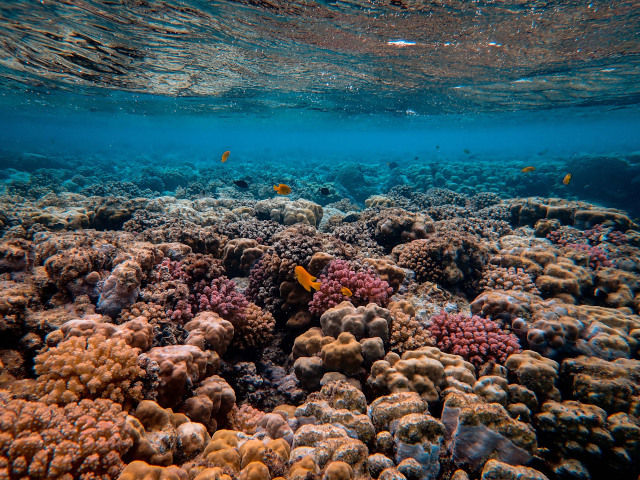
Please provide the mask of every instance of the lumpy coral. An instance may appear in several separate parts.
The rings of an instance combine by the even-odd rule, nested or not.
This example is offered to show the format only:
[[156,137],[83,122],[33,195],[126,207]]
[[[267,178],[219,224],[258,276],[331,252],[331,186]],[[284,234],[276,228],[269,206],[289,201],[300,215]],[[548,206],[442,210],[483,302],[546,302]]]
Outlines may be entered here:
[[118,404],[105,399],[85,400],[60,406],[22,400],[0,401],[0,478],[14,479],[107,480],[115,479],[124,466],[122,459],[133,443],[125,423],[126,415]]
[[425,239],[415,240],[407,244],[395,248],[393,253],[397,258],[397,265],[415,270],[418,281],[431,281],[439,283],[445,287],[470,292],[477,290],[481,275],[488,258],[488,249],[478,237],[465,233],[446,230],[440,234],[430,236]]

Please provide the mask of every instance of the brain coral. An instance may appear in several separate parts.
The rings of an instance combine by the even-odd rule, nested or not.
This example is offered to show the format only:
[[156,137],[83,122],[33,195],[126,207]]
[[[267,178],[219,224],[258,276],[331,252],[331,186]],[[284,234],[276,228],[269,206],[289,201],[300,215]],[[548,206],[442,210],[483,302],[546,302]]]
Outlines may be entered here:
[[110,480],[116,478],[124,466],[121,458],[133,444],[125,425],[126,413],[121,411],[121,406],[106,399],[84,400],[76,403],[71,403],[63,407],[37,402],[30,402],[22,400],[0,401],[0,478],[13,479]]
[[107,398],[127,406],[131,403],[141,400],[143,395],[143,378],[146,372],[138,365],[138,350],[128,346],[124,339],[107,339],[99,334],[88,339],[83,337],[72,337],[36,356],[34,369],[38,377],[36,381],[36,392],[44,402],[65,404],[83,399]]

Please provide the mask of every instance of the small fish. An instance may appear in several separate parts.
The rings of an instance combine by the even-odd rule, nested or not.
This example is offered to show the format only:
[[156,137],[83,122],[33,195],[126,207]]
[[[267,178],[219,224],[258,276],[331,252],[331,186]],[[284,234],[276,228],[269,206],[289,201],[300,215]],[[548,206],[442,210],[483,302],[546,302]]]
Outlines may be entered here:
[[398,167],[398,165],[397,163],[392,161],[393,162],[389,162],[386,164],[390,167],[389,168],[393,170],[394,169]]
[[465,148],[464,150],[463,148],[463,152],[468,155],[471,153],[470,150]]
[[250,187],[249,186],[247,182],[243,180],[237,180],[232,182],[237,186],[242,189],[246,189]]
[[221,161],[223,163],[225,163],[228,159],[230,155],[230,151],[226,151],[222,154]]
[[568,173],[564,178],[562,182],[564,185],[568,185],[570,182],[572,178],[572,174],[570,173]]
[[417,43],[413,41],[401,40],[390,40],[386,43],[389,45],[399,47],[413,46]]
[[532,172],[536,170],[536,167],[532,166],[528,166],[522,169],[521,168],[521,172],[526,173]]
[[330,194],[330,192],[329,188],[325,187],[321,187],[319,190],[319,191],[321,194],[326,196]]
[[296,266],[294,270],[297,280],[309,293],[313,287],[317,291],[320,287],[320,282],[316,282],[317,278],[313,276],[309,273],[301,266]]
[[351,290],[346,287],[343,286],[341,289],[341,293],[345,296],[350,297],[352,296],[352,294]]
[[537,153],[537,155],[542,156],[547,154],[548,153],[548,149],[545,149]]
[[278,185],[274,185],[273,187],[274,191],[278,193],[280,195],[287,195],[291,193],[291,189],[288,185],[284,184],[280,184]]

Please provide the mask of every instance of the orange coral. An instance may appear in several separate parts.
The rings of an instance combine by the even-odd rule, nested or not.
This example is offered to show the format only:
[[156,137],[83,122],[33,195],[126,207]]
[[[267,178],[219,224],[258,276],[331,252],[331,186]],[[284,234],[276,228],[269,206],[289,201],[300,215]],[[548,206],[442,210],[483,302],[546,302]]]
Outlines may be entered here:
[[248,404],[244,404],[239,407],[235,405],[229,413],[227,419],[230,426],[233,430],[241,431],[252,436],[255,432],[259,422],[266,413],[254,408]]
[[127,407],[132,403],[141,400],[143,387],[142,378],[146,373],[138,364],[138,350],[128,346],[124,339],[107,339],[99,334],[88,339],[83,337],[73,337],[46,351],[36,357],[34,370],[39,376],[36,382],[36,393],[41,396],[41,400],[47,403],[59,403],[63,404],[78,401],[84,398],[108,398]]
[[6,403],[0,402],[0,478],[40,479],[85,480],[110,480],[116,477],[124,465],[121,458],[133,444],[125,425],[126,413],[122,411],[120,405],[105,399],[99,399],[94,401],[84,400],[61,407],[40,402],[30,402],[22,400],[13,400]]

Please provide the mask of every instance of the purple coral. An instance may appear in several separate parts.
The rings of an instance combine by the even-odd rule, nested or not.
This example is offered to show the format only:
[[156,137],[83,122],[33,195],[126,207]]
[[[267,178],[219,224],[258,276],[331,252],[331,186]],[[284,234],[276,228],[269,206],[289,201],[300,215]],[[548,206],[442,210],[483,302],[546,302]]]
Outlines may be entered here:
[[[309,304],[309,309],[313,314],[320,315],[330,308],[334,307],[343,301],[348,300],[356,306],[366,305],[370,303],[375,303],[381,306],[386,306],[393,291],[389,284],[376,275],[370,270],[362,268],[355,271],[348,261],[340,260],[333,260],[328,267],[327,271],[318,278],[322,286],[314,295],[312,300]],[[345,296],[341,291],[344,286],[352,292],[352,297]]]
[[477,316],[468,317],[462,314],[450,314],[446,312],[442,312],[432,317],[429,329],[437,343],[437,347],[444,352],[459,355],[477,367],[490,361],[502,363],[512,354],[521,352],[520,344],[516,336],[501,329],[499,325],[494,321]]
[[196,283],[193,296],[197,302],[199,311],[213,311],[229,321],[240,320],[249,303],[245,296],[236,290],[237,285],[231,280],[225,277],[221,277],[213,280],[208,284],[203,281]]

